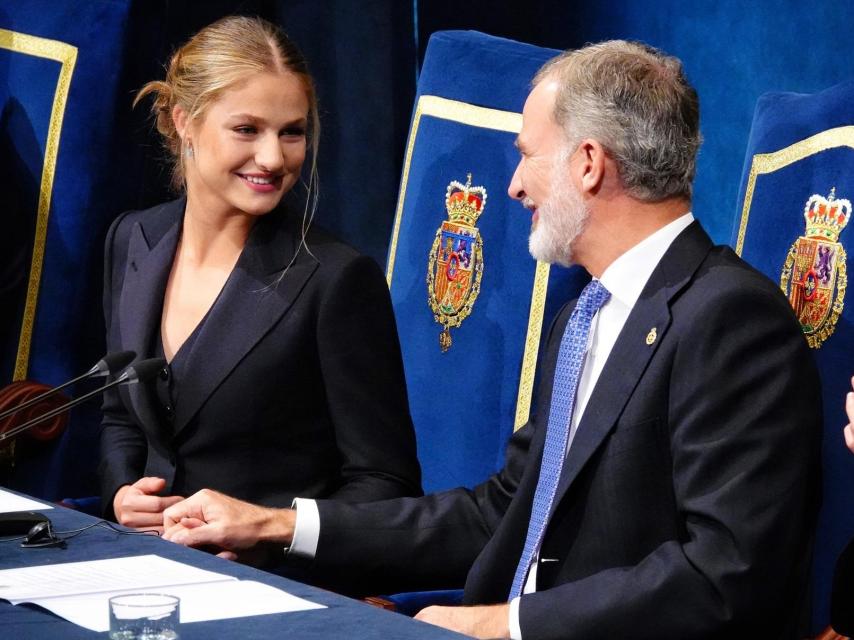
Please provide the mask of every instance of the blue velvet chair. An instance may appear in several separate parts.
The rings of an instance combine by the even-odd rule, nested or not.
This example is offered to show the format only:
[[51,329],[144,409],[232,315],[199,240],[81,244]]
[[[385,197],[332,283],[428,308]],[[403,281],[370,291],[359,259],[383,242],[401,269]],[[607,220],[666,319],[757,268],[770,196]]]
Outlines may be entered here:
[[[782,287],[797,314],[820,368],[824,393],[823,498],[816,541],[813,577],[813,632],[828,625],[831,581],[835,560],[854,532],[854,457],[845,447],[841,429],[847,421],[844,412],[844,399],[854,367],[854,304],[847,289],[847,256],[854,246],[854,229],[848,229],[854,190],[854,82],[848,82],[815,94],[770,93],[762,96],[757,104],[744,167],[739,208],[732,235],[732,244],[739,254]],[[749,308],[738,321],[749,321]]]
[[[122,65],[131,0],[82,4],[71,0],[33,0],[26,2],[4,2],[0,8],[0,183],[3,194],[3,231],[0,244],[0,388],[13,381],[32,380],[55,386],[81,373],[103,354],[103,332],[100,307],[102,238],[108,224],[121,205],[110,191],[121,187],[108,180],[111,168],[122,165],[126,158],[113,152],[115,106],[118,100],[126,104],[129,98],[119,94],[119,70]],[[0,449],[0,482],[47,499],[90,492],[97,487],[93,477],[97,459],[98,408],[96,403],[74,411],[68,429],[53,442],[37,446],[23,437]]]
[[[505,445],[512,432],[528,420],[540,339],[557,308],[589,279],[583,271],[554,268],[534,262],[527,250],[530,214],[505,193],[519,157],[512,143],[521,126],[521,111],[536,70],[558,52],[472,32],[437,32],[431,37],[421,72],[401,180],[398,204],[388,257],[387,275],[401,340],[410,401],[426,492],[477,484],[502,467]],[[413,613],[426,603],[421,599],[394,597],[400,611]]]

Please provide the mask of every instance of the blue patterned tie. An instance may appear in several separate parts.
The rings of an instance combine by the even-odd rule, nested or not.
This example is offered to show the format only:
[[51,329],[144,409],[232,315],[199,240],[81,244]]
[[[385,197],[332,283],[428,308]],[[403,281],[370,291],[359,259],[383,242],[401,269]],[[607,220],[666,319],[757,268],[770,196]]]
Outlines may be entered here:
[[532,511],[523,552],[515,574],[510,593],[509,601],[521,594],[529,568],[539,547],[556,491],[566,453],[571,418],[592,320],[599,308],[608,300],[610,293],[598,280],[592,280],[583,290],[573,311],[561,340],[554,377],[550,411],[540,472],[533,503]]

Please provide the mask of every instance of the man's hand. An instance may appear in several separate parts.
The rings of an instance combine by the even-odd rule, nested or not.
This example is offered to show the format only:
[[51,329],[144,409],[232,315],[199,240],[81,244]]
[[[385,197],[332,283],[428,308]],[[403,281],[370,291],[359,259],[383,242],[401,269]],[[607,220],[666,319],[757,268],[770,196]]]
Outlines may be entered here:
[[[845,426],[844,431],[845,440],[848,447],[854,453],[854,392],[849,391],[846,397],[846,410],[849,423]],[[852,388],[854,388],[854,377],[852,377]]]
[[470,606],[431,606],[422,610],[416,615],[415,619],[474,637],[483,639],[510,638],[509,625],[509,603],[494,605]]
[[[215,546],[229,552],[251,548],[260,542],[271,542],[287,545],[292,541],[296,513],[290,509],[277,509],[262,507],[238,500],[209,489],[203,489],[184,501],[170,507],[164,512],[165,539],[187,546],[197,547],[207,545]],[[232,559],[234,554],[220,554]]]
[[156,477],[143,477],[132,485],[124,485],[116,493],[113,500],[113,508],[117,521],[124,526],[142,529],[156,530],[163,533],[163,513],[165,509],[183,500],[183,496],[169,496],[163,497],[156,495],[165,488],[166,484],[164,479]]

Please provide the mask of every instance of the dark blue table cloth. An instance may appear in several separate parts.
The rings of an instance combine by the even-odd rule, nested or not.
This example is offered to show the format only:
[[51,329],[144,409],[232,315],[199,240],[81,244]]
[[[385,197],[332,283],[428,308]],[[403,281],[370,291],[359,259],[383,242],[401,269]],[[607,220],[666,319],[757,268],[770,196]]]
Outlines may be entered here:
[[[0,569],[113,558],[133,555],[154,554],[205,569],[267,584],[313,602],[325,605],[326,609],[183,624],[180,629],[181,640],[221,640],[263,638],[337,639],[345,637],[349,640],[459,639],[463,636],[335,594],[236,563],[223,560],[203,552],[178,546],[153,536],[127,536],[100,528],[93,528],[68,541],[67,548],[21,548],[20,542],[0,541]],[[12,640],[51,639],[75,640],[107,637],[107,633],[96,633],[75,625],[33,605],[13,605],[0,599],[0,638]],[[58,507],[44,512],[53,521],[54,531],[64,531],[79,528],[98,521],[87,515]]]

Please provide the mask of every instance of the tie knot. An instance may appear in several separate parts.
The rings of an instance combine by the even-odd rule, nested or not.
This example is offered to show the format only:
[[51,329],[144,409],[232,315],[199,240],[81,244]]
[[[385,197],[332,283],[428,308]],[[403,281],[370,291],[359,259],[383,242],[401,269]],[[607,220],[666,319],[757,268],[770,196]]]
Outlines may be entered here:
[[601,306],[610,298],[610,293],[599,280],[593,279],[585,286],[577,303],[576,308],[581,312],[592,315],[601,308]]

